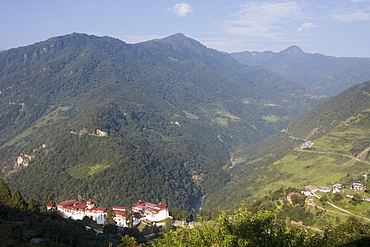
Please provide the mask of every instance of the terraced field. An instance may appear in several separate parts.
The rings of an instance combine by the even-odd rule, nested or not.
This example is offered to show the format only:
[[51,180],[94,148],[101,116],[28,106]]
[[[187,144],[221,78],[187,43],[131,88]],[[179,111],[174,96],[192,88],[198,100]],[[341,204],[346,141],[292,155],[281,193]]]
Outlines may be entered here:
[[370,137],[370,130],[366,124],[370,118],[367,110],[355,117],[351,117],[337,126],[333,131],[322,137],[313,141],[314,145],[310,148],[305,150],[298,147],[278,161],[274,163],[275,169],[280,173],[286,174],[289,178],[278,183],[286,186],[301,187],[309,184],[317,186],[328,185],[345,181],[345,178],[359,177],[361,180],[361,175],[369,172],[370,168],[369,156],[368,155],[370,145],[367,141]]

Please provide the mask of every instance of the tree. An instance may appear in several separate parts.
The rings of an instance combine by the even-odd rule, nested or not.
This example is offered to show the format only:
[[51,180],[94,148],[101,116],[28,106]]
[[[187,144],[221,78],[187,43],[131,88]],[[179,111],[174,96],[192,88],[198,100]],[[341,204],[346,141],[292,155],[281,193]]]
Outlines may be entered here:
[[117,247],[133,247],[138,246],[138,244],[135,237],[129,236],[130,235],[126,235],[121,238],[122,243]]
[[3,179],[0,179],[0,204],[7,205],[8,205],[9,202],[11,198],[11,192],[8,186]]
[[50,188],[46,188],[44,191],[43,204],[48,204],[53,203],[54,205],[56,197],[54,189]]
[[19,191],[20,190],[16,190],[13,194],[10,201],[10,205],[9,206],[14,209],[24,210],[25,208],[25,203]]
[[23,229],[20,225],[16,225],[11,227],[10,234],[11,238],[13,238],[16,242],[18,244],[24,241],[24,236],[25,238]]
[[28,203],[27,210],[34,213],[35,212],[39,212],[40,200],[39,196],[35,194],[31,195]]
[[109,210],[107,213],[107,217],[104,223],[103,233],[104,232],[106,234],[115,234],[117,233],[117,229],[116,222],[114,220],[115,214],[113,210]]
[[[171,211],[171,217],[172,215],[173,219],[178,220],[187,220],[189,217],[189,213],[187,211],[179,209],[180,208],[173,208]],[[203,208],[200,213],[203,217],[205,212]]]
[[291,196],[291,200],[294,205],[298,204],[299,202],[299,196],[294,194],[294,195]]
[[[232,247],[245,246],[308,246],[312,238],[317,243],[317,235],[311,233],[307,233],[299,228],[293,228],[289,231],[283,222],[275,222],[277,212],[261,211],[256,213],[252,213],[241,208],[240,210],[235,212],[232,221],[226,212],[221,212],[220,216],[217,222],[202,222],[203,226],[197,226],[193,228],[183,228],[164,233],[163,238],[159,239],[155,239],[152,243],[153,246],[209,246],[228,246]],[[311,246],[316,246],[312,244]]]
[[127,206],[125,210],[126,222],[127,227],[129,228],[133,227],[134,220],[133,216],[132,205],[128,205],[130,206]]
[[344,198],[342,194],[338,193],[334,193],[332,196],[332,200],[335,202],[340,201]]

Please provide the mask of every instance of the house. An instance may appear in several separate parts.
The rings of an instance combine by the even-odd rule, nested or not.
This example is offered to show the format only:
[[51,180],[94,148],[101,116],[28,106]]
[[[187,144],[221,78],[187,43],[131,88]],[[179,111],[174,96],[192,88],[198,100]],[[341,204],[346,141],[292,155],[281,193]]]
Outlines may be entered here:
[[86,216],[91,218],[99,224],[104,224],[107,214],[108,209],[104,207],[98,207],[94,205],[95,200],[89,200],[85,203],[80,203],[79,201],[73,200],[69,200],[58,203],[57,206],[56,210],[60,212],[61,215],[65,218],[70,218],[74,220],[81,220]]
[[370,198],[368,197],[361,197],[361,199],[365,201],[369,201],[370,203]]
[[360,183],[354,183],[350,186],[352,190],[357,191],[362,191],[366,189],[365,186]]
[[55,205],[53,204],[47,204],[45,205],[47,209],[47,210],[51,210],[55,208]]
[[307,148],[311,148],[312,147],[314,143],[311,141],[307,141],[303,143],[303,145],[302,143],[300,147],[304,149]]
[[300,192],[306,196],[313,196],[312,192],[310,192],[312,191],[306,188],[304,191],[302,191]]
[[332,191],[333,193],[337,193],[342,192],[342,188],[343,190],[342,185],[343,184],[334,184],[332,187]]
[[138,201],[140,202],[135,203],[133,208],[132,209],[134,213],[138,213],[141,215],[141,219],[153,222],[158,222],[170,217],[169,215],[168,206],[164,204],[155,204],[143,201]]
[[321,192],[328,193],[330,192],[332,188],[327,186],[320,186],[318,190]]
[[312,192],[313,193],[317,191],[319,189],[315,186],[309,185],[307,186],[305,186],[305,190],[308,190]]
[[355,195],[351,193],[347,193],[346,196],[346,197],[351,198],[355,197],[353,196]]

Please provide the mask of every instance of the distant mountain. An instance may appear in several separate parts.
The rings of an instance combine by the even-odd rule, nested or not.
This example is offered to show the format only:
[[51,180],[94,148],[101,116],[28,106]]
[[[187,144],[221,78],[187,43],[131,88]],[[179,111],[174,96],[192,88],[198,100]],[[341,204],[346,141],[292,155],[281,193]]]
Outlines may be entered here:
[[264,52],[247,52],[249,51],[229,54],[237,60],[251,66],[259,65],[269,69],[283,76],[304,86],[315,90],[320,93],[333,96],[354,85],[370,79],[370,60],[367,58],[348,58],[327,56],[319,54],[311,54],[303,52],[303,50],[297,46],[292,46],[278,53],[268,51]]
[[178,207],[189,210],[196,208],[202,195],[215,193],[229,181],[229,176],[226,172],[232,153],[256,142],[282,129],[297,117],[308,111],[322,100],[321,96],[262,67],[250,67],[236,61],[229,55],[207,48],[198,42],[181,34],[176,34],[166,38],[130,45],[117,39],[75,33],[53,38],[29,46],[12,49],[0,53],[0,120],[0,154],[2,158],[2,174],[10,185],[19,189],[27,196],[36,193],[54,193],[58,200],[73,198],[84,200],[92,198],[103,205],[128,205],[138,200],[168,203],[170,207]]
[[[230,200],[232,205],[244,200],[252,200],[267,195],[269,190],[273,191],[281,187],[294,187],[303,189],[305,185],[328,186],[338,183],[349,185],[354,181],[365,183],[363,175],[368,173],[370,161],[370,81],[355,85],[336,96],[329,99],[319,105],[312,110],[295,121],[282,131],[252,146],[235,156],[238,165],[228,171],[233,179],[217,194],[213,194],[205,202],[205,207],[218,199],[223,205],[231,205],[225,203]],[[315,144],[306,151],[298,147],[305,141],[311,141]]]

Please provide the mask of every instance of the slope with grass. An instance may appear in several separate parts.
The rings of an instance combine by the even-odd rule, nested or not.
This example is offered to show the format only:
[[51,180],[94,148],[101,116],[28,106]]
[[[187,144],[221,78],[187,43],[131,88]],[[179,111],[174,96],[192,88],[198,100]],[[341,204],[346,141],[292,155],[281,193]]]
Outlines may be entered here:
[[[369,159],[370,141],[370,124],[370,81],[355,86],[324,102],[294,122],[281,132],[235,155],[239,163],[233,168],[228,170],[233,179],[223,188],[221,194],[228,194],[226,199],[214,196],[210,201],[218,199],[227,207],[232,207],[233,203],[228,203],[227,200],[237,203],[243,200],[251,201],[267,194],[270,190],[274,191],[282,186],[302,188],[306,185],[313,185],[318,186],[342,183],[347,185],[356,180],[363,181],[362,175],[369,172],[370,166]],[[306,150],[301,149],[300,145],[307,140],[315,142],[313,146]]]

